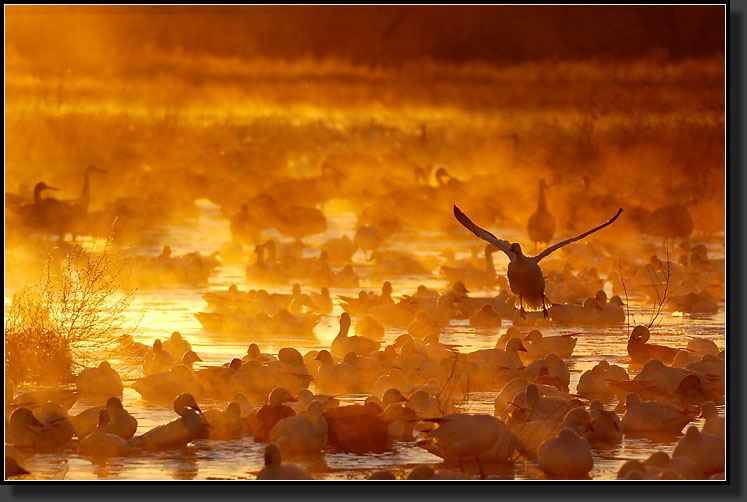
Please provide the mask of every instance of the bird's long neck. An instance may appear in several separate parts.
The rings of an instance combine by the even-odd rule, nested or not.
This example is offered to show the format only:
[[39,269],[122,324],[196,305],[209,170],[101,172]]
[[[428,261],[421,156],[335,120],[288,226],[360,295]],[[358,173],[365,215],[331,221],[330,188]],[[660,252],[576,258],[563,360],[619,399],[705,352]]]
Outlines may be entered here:
[[486,269],[486,273],[492,277],[496,276],[496,272],[494,264],[491,250],[485,250]]
[[341,323],[340,328],[340,330],[337,337],[340,338],[344,338],[348,337],[349,327],[350,329],[350,324],[348,323]]
[[46,188],[42,186],[36,186],[34,190],[34,204],[39,204],[41,201],[41,194]]
[[545,187],[544,183],[540,182],[539,189],[538,212],[547,212],[547,205],[546,200]]
[[80,198],[79,199],[79,203],[87,212],[89,207],[90,199],[90,171],[87,170],[84,175],[84,181]]

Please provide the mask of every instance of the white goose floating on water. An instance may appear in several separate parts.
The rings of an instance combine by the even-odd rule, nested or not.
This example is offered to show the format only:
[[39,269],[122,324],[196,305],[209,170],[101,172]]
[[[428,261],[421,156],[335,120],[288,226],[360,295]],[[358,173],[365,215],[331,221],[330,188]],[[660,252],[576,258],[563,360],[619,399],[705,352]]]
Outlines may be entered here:
[[613,223],[620,215],[622,208],[608,221],[594,228],[575,237],[557,243],[547,248],[539,254],[533,257],[529,257],[524,255],[519,244],[499,239],[491,233],[475,224],[455,205],[453,209],[456,218],[463,226],[482,239],[496,246],[504,252],[510,260],[507,272],[511,291],[519,296],[521,317],[526,318],[524,307],[524,301],[531,307],[537,309],[541,307],[545,318],[549,318],[546,299],[544,294],[545,284],[542,272],[539,266],[539,262],[553,252],[566,245],[577,241]]

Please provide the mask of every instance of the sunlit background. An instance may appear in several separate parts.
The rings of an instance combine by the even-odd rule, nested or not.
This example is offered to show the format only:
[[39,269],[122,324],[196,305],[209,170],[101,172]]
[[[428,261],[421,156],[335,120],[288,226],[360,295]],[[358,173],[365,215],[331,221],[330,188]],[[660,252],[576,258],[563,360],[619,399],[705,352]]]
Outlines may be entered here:
[[[542,261],[545,276],[569,266],[595,277],[596,289],[623,296],[630,309],[627,322],[594,327],[539,321],[544,336],[581,332],[569,364],[572,392],[581,374],[603,358],[636,374],[625,349],[630,325],[649,322],[657,300],[643,269],[654,255],[679,267],[669,297],[706,292],[718,306],[708,312],[681,312],[671,303],[657,318],[651,341],[684,349],[691,335],[708,338],[725,349],[725,204],[725,8],[721,6],[229,6],[5,6],[5,312],[15,292],[43,279],[50,254],[70,251],[73,233],[65,241],[24,216],[39,181],[60,190],[43,193],[69,202],[88,192],[85,225],[76,226],[75,240],[86,252],[99,253],[108,245],[132,267],[121,291],[136,289],[122,328],[147,346],[178,329],[204,361],[195,367],[223,364],[246,354],[249,342],[272,354],[289,345],[303,353],[328,348],[337,334],[342,306],[338,295],[357,297],[360,288],[379,292],[384,280],[392,282],[395,298],[413,294],[421,283],[442,293],[454,283],[440,266],[471,258],[473,267],[484,268],[484,243],[462,229],[452,215],[454,204],[502,239],[521,243],[527,255],[545,248],[527,235],[527,221],[537,209],[539,179],[547,181],[546,202],[557,224],[551,244],[594,227],[625,208],[615,225]],[[389,268],[359,248],[349,260],[360,279],[359,286],[329,284],[335,310],[322,316],[310,336],[227,334],[205,329],[194,314],[210,311],[202,295],[236,284],[241,291],[263,288],[272,293],[289,293],[296,282],[308,293],[323,286],[307,274],[267,283],[247,275],[258,260],[255,246],[273,238],[281,246],[303,241],[300,259],[315,260],[325,242],[354,234],[363,225],[377,226],[385,236],[379,250],[406,256],[425,270]],[[97,464],[69,449],[29,456],[24,464],[33,479],[53,479],[67,461],[67,479],[253,479],[263,465],[263,445],[247,438],[227,441],[196,440],[189,450],[145,453]],[[424,462],[442,468],[441,459],[408,441],[396,441],[387,453],[358,455],[330,451],[320,459],[296,461],[319,479],[364,479],[381,468],[401,474]],[[680,437],[662,441],[627,438],[613,450],[596,451],[592,480],[615,479],[623,461],[673,449]],[[441,343],[457,345],[460,352],[491,348],[511,324],[518,324],[524,335],[532,326],[506,316],[500,328],[474,328],[467,319],[454,319],[441,329]],[[174,257],[196,252],[215,261],[208,274],[198,277],[161,277],[150,268],[166,244]],[[170,406],[147,401],[126,386],[122,403],[139,421],[138,435],[175,417]],[[230,223],[243,204],[268,227],[252,237],[238,238]],[[524,458],[491,474],[500,479],[544,479],[536,463]],[[497,389],[467,395],[462,412],[492,414]],[[687,258],[700,243],[715,266],[711,275],[697,272]],[[506,282],[467,284],[472,297],[491,297],[508,288]],[[691,224],[656,220],[657,209],[684,207]],[[548,279],[547,296],[555,303],[582,303],[584,298],[559,294],[562,283]],[[291,213],[291,205],[319,210],[327,222],[321,232],[300,213]],[[126,378],[140,377],[140,362],[124,358],[111,361]],[[391,344],[408,329],[387,325],[383,342]],[[508,258],[500,252],[493,256],[498,277],[505,278]],[[71,416],[96,403],[83,397],[69,411]],[[343,395],[342,403],[363,402],[367,394]],[[205,397],[203,408],[224,407],[226,402]],[[106,171],[84,177],[89,164]]]

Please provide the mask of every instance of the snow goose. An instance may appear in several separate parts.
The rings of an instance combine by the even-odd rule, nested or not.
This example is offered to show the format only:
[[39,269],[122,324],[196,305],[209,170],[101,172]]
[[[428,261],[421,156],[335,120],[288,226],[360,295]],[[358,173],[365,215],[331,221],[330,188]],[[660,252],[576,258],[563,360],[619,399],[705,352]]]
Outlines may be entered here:
[[433,454],[442,458],[446,463],[453,462],[494,462],[501,463],[510,462],[513,456],[515,448],[514,439],[506,425],[493,416],[487,415],[452,414],[425,420],[439,425],[429,432],[424,440],[418,442],[417,445]]
[[702,433],[694,426],[689,426],[685,435],[679,441],[673,452],[672,458],[686,457],[694,460],[707,476],[723,471],[725,466],[725,441],[723,437],[713,435],[706,433]]
[[558,436],[549,439],[540,447],[537,462],[540,468],[551,477],[574,478],[586,478],[593,467],[593,459],[589,442],[576,434],[573,430],[566,428],[559,432]]
[[268,404],[263,405],[250,420],[250,428],[256,442],[261,442],[266,443],[270,441],[269,435],[272,428],[281,420],[288,417],[295,416],[295,411],[284,403],[288,402],[296,402],[297,400],[285,388],[279,387],[275,387],[270,394],[268,398]]
[[80,373],[76,379],[76,388],[81,393],[93,396],[113,396],[122,395],[123,387],[122,381],[120,375],[111,366],[108,361],[102,361],[97,368],[86,368]]
[[698,413],[682,408],[666,402],[649,401],[643,402],[637,393],[630,393],[626,398],[625,403],[626,411],[621,421],[624,433],[654,433],[677,434],[690,422],[695,418]]
[[97,426],[99,418],[99,411],[106,409],[110,418],[105,432],[117,435],[125,439],[129,439],[133,437],[137,429],[137,420],[124,409],[121,400],[117,397],[112,396],[108,399],[105,406],[98,406],[86,409],[71,419],[71,422],[74,428],[76,436],[81,439],[85,437],[93,431]]
[[107,432],[109,421],[109,414],[105,408],[98,411],[98,426],[90,433],[80,440],[78,447],[78,454],[97,457],[118,457],[127,455],[131,450],[130,445],[120,436]]
[[278,445],[282,451],[289,455],[302,454],[317,454],[326,446],[328,437],[328,426],[323,414],[323,404],[318,401],[312,401],[305,412],[297,415],[285,418],[276,423],[270,431],[270,441]]
[[354,352],[359,355],[366,355],[379,350],[381,343],[362,336],[348,336],[348,332],[350,327],[351,322],[350,315],[346,312],[342,312],[340,319],[340,330],[338,334],[331,344],[330,351],[333,356],[339,357],[343,357],[349,352]]

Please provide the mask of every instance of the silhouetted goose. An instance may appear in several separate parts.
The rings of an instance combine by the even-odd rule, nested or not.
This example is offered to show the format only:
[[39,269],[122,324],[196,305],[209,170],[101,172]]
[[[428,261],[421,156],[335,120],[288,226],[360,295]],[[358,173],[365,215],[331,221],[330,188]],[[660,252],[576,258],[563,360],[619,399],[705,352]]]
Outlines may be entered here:
[[380,406],[375,403],[366,402],[366,404],[335,407],[324,411],[324,417],[328,425],[328,438],[330,445],[341,451],[362,454],[367,452],[382,453],[388,449],[388,423],[378,416],[382,410]]
[[541,446],[549,439],[555,436],[563,429],[570,428],[580,435],[583,436],[589,428],[590,420],[588,412],[581,408],[577,408],[570,411],[561,421],[550,419],[535,420],[511,426],[510,430],[516,442],[516,447],[520,451],[528,458],[533,460],[537,458]]
[[625,401],[626,411],[621,421],[624,433],[660,433],[679,434],[682,428],[694,419],[698,413],[674,405],[666,402],[644,401],[635,393],[629,393]]
[[590,408],[589,413],[591,422],[590,429],[586,435],[589,440],[597,446],[607,447],[616,445],[622,440],[622,424],[618,415],[613,411],[607,411],[600,400],[596,399],[590,403]]
[[43,425],[39,420],[37,420],[31,410],[24,407],[22,407],[15,410],[11,415],[6,428],[5,435],[5,443],[11,445],[22,447],[33,447],[37,442],[40,436]]
[[679,441],[673,452],[672,458],[686,457],[694,460],[700,469],[707,475],[723,471],[725,466],[725,439],[722,437],[700,432],[695,426],[689,426],[685,435]]
[[329,289],[326,287],[322,287],[319,293],[312,292],[309,294],[312,308],[315,312],[328,315],[332,313],[334,307],[332,299],[331,300]]
[[131,387],[141,394],[144,399],[156,401],[170,401],[180,394],[185,393],[189,393],[195,395],[201,395],[203,392],[202,388],[192,367],[193,362],[202,361],[193,351],[188,351],[182,359],[182,364],[179,364],[166,371],[156,373],[152,373],[135,381]]
[[270,432],[270,441],[278,445],[287,455],[302,454],[317,454],[326,446],[328,437],[328,426],[323,414],[323,404],[318,401],[312,401],[309,405],[307,411],[300,414],[282,419],[274,425]]
[[[568,412],[582,405],[581,401],[572,398],[567,394],[559,394],[542,396],[538,385],[532,383],[527,386],[523,395],[515,396],[512,402],[513,409],[510,417],[507,423],[519,423],[523,421],[550,419],[558,421],[562,420]],[[521,413],[514,413],[517,411]]]
[[355,334],[361,336],[375,340],[383,340],[385,332],[384,328],[374,317],[369,314],[367,314],[357,320],[354,330]]
[[276,387],[283,387],[295,395],[303,388],[308,388],[309,384],[313,379],[306,366],[302,354],[292,347],[284,347],[278,353],[278,360],[272,360],[261,363],[257,360],[251,360],[241,366],[228,381],[233,392],[243,392],[248,395],[265,397]]
[[340,330],[337,336],[331,344],[330,351],[333,356],[339,357],[343,357],[349,352],[354,352],[359,355],[367,355],[378,350],[381,343],[362,336],[348,336],[351,320],[348,312],[343,312],[340,318]]
[[438,322],[432,320],[427,312],[423,310],[418,310],[415,320],[408,325],[408,334],[414,338],[422,339],[430,335],[434,335],[438,338],[440,334],[440,328]]
[[107,426],[106,432],[117,435],[125,439],[129,439],[133,437],[137,429],[138,424],[136,419],[124,409],[120,399],[117,397],[110,397],[105,406],[99,406],[88,408],[70,419],[77,437],[81,439],[91,433],[97,427],[99,416],[99,411],[106,409],[109,415],[109,422]]
[[627,351],[632,361],[641,364],[645,363],[653,359],[657,359],[665,364],[671,364],[679,350],[671,347],[647,343],[650,337],[650,331],[646,326],[638,325],[632,331],[627,346]]
[[167,340],[162,343],[163,349],[167,352],[176,360],[181,360],[185,353],[192,350],[192,346],[188,341],[184,339],[179,331],[174,331],[168,340]]
[[20,208],[20,212],[23,223],[32,230],[43,234],[58,235],[61,242],[65,236],[70,230],[72,222],[72,217],[70,207],[66,204],[54,198],[48,198],[42,199],[41,195],[43,191],[60,189],[50,186],[43,182],[40,182],[35,185],[34,192],[34,200],[32,204],[26,204]]
[[248,427],[241,415],[241,405],[237,402],[231,401],[224,410],[216,409],[207,410],[201,414],[202,418],[207,424],[207,439],[226,440],[237,438],[243,434],[248,432]]
[[174,400],[174,410],[181,418],[172,421],[154,428],[140,436],[133,438],[131,444],[135,448],[143,447],[149,450],[176,449],[184,447],[196,437],[204,437],[206,425],[202,421],[200,415],[201,411],[194,398],[191,394],[182,394]]
[[122,395],[123,387],[122,381],[120,375],[111,366],[108,361],[102,361],[97,368],[86,368],[79,374],[76,380],[76,387],[79,392],[93,396],[111,396]]
[[590,445],[587,440],[577,434],[572,430],[567,428],[560,431],[557,437],[550,438],[540,447],[537,462],[540,468],[547,474],[552,477],[575,478],[581,477],[586,478],[593,467],[593,459]]
[[[228,400],[233,394],[230,385],[230,379],[241,367],[243,363],[242,359],[234,358],[228,365],[214,366],[202,368],[195,373],[198,381],[202,388],[204,395],[216,399],[221,399]],[[257,352],[259,351],[257,346]]]
[[613,396],[616,392],[615,388],[610,386],[609,381],[628,381],[629,377],[626,371],[621,367],[617,365],[610,365],[607,361],[602,360],[590,370],[588,370],[581,374],[577,387],[577,393],[587,397],[604,396],[602,397]]
[[160,339],[156,339],[153,344],[152,351],[145,355],[143,362],[143,373],[147,376],[151,374],[169,370],[171,368],[177,364],[171,355],[163,349],[163,345]]
[[720,417],[714,402],[708,401],[701,405],[701,417],[705,418],[705,422],[701,432],[720,437],[725,437],[725,417]]
[[523,254],[520,245],[499,239],[492,234],[473,223],[458,207],[454,206],[454,214],[458,221],[477,236],[501,249],[507,255],[510,260],[507,271],[510,287],[513,293],[519,296],[521,316],[525,318],[524,302],[534,309],[542,308],[544,317],[548,318],[546,298],[544,294],[545,284],[542,272],[539,266],[541,260],[556,250],[566,245],[577,241],[613,223],[620,215],[622,208],[608,221],[590,230],[570,239],[565,240],[549,247],[534,257],[528,257]]
[[417,445],[442,458],[447,462],[507,462],[511,460],[515,449],[515,442],[508,428],[498,419],[489,415],[452,414],[437,418],[426,419],[426,421],[438,423],[438,427],[429,432],[425,440],[419,441]]
[[470,326],[478,328],[500,328],[502,321],[501,317],[493,308],[492,304],[485,304],[482,308],[475,313],[470,319]]
[[295,416],[294,410],[285,404],[290,401],[294,402],[298,401],[284,388],[277,386],[270,394],[268,398],[268,404],[263,405],[250,419],[250,429],[255,441],[265,443],[270,441],[270,432],[275,425],[284,418]]
[[73,239],[77,235],[91,234],[88,222],[88,215],[90,204],[90,193],[91,175],[97,173],[104,174],[108,172],[93,165],[89,165],[84,172],[84,179],[80,197],[74,200],[61,202],[68,204],[70,208],[72,221],[71,222],[71,230],[73,234]]
[[353,366],[344,362],[337,364],[333,361],[332,355],[327,350],[323,350],[318,353],[315,359],[321,362],[320,367],[314,378],[314,384],[317,389],[322,392],[335,393],[357,393],[363,390],[358,377],[358,370]]
[[544,179],[539,179],[539,194],[537,211],[531,215],[527,225],[527,230],[530,238],[536,245],[541,242],[547,244],[554,238],[556,224],[554,218],[547,208],[546,193],[547,186]]
[[110,418],[107,409],[101,409],[98,414],[98,426],[90,433],[81,440],[78,446],[78,454],[97,457],[117,457],[126,455],[131,451],[131,447],[122,437],[107,432]]
[[526,342],[525,347],[529,354],[536,357],[543,357],[551,353],[555,353],[562,358],[570,358],[576,345],[575,334],[555,336],[543,336],[539,330],[531,330],[523,340]]

